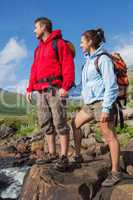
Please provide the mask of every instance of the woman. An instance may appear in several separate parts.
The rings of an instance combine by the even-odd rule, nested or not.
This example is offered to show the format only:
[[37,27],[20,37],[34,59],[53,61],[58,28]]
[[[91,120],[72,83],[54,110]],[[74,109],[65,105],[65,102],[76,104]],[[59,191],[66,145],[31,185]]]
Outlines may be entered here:
[[[116,110],[115,103],[118,93],[118,87],[115,76],[113,66],[114,68],[111,58],[105,54],[101,55],[100,54],[104,53],[103,44],[105,42],[104,31],[101,29],[97,29],[95,30],[88,30],[83,33],[81,37],[81,47],[86,57],[86,62],[83,68],[82,73],[82,94],[85,106],[84,104],[83,108],[77,114],[75,118],[73,119],[72,124],[73,132],[74,136],[76,153],[75,160],[77,162],[82,162],[83,160],[82,156],[80,153],[81,141],[82,137],[80,131],[80,127],[85,123],[90,121],[94,119],[99,123],[101,132],[103,136],[108,144],[110,149],[112,165],[112,169],[110,174],[107,178],[102,184],[104,186],[111,186],[115,184],[121,180],[121,175],[119,169],[120,146],[113,128],[114,128],[114,119],[116,115]],[[99,73],[97,69],[96,62],[99,70]]]

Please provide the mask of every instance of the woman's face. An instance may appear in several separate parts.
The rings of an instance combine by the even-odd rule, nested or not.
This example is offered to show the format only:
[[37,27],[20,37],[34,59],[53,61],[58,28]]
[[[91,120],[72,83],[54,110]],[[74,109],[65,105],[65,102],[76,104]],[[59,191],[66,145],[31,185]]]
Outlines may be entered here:
[[91,41],[88,41],[88,38],[87,40],[85,36],[81,36],[81,39],[80,46],[82,49],[82,50],[84,53],[89,52],[90,48],[90,45]]

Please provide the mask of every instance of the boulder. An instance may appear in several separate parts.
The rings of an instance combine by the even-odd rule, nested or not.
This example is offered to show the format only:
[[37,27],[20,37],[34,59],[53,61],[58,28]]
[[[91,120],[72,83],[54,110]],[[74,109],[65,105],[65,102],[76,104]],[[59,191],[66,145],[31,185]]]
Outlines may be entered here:
[[126,166],[131,165],[133,165],[133,138],[131,139],[130,139],[125,149],[126,150],[122,152],[124,161],[126,165]]
[[133,200],[133,178],[129,180],[127,179],[126,179],[122,181],[116,185],[112,187],[102,187],[93,200],[122,200],[124,199],[129,200]]
[[126,170],[129,175],[133,176],[133,165],[128,165]]
[[125,119],[133,119],[133,108],[128,108],[130,107],[127,108],[123,110],[124,118]]
[[43,199],[52,200],[87,200],[92,199],[92,198],[96,193],[100,186],[100,184],[106,176],[107,175],[107,171],[110,166],[109,162],[107,162],[103,160],[99,161],[101,162],[97,161],[83,164],[81,169],[78,165],[75,170],[75,166],[71,165],[67,172],[58,172],[53,169],[51,165],[47,165],[39,166],[36,165],[32,166],[32,167],[28,173],[25,178],[24,183],[19,200],[45,200]]
[[5,139],[3,138],[9,137],[15,134],[17,130],[17,129],[11,126],[7,126],[6,124],[2,124],[0,127],[0,139]]

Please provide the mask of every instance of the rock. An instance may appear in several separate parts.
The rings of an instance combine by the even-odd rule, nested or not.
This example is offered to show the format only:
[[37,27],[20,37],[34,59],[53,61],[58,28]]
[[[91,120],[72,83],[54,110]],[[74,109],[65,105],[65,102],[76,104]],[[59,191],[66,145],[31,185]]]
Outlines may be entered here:
[[129,179],[127,179],[122,181],[116,185],[112,187],[105,187],[101,188],[99,192],[97,194],[93,200],[122,200],[124,199],[129,200],[133,200],[133,179],[127,180]]
[[84,138],[88,138],[91,133],[91,127],[89,123],[85,123],[85,124],[81,126],[82,136]]
[[15,156],[8,156],[10,157],[7,156],[5,157],[0,158],[0,169],[12,167],[14,167],[14,166],[15,160],[16,162]]
[[[97,157],[101,155],[103,155],[109,152],[109,148],[107,144],[99,143],[98,144],[95,140],[95,138],[92,138],[91,142],[90,140],[89,142],[87,141],[90,139],[83,139],[84,144],[83,142],[82,146],[84,150],[86,147],[86,150],[82,153],[87,155],[90,156]],[[87,142],[88,142],[90,144],[87,144]]]
[[133,165],[128,165],[126,170],[129,175],[133,176]]
[[117,185],[113,191],[112,196],[111,194],[111,199],[114,200],[118,200],[123,199],[124,196],[124,199],[128,200],[132,200],[133,198],[133,179],[130,184],[128,179],[127,183],[123,181],[123,184],[121,181],[120,185]]
[[0,154],[0,158],[13,157],[15,157],[16,154],[14,153],[10,153],[5,151],[1,151]]
[[31,145],[31,152],[36,152],[38,150],[44,150],[44,140],[35,140],[37,141],[33,141]]
[[17,140],[17,143],[30,143],[32,138],[27,136],[26,137],[22,137]]
[[16,132],[17,131],[14,127],[5,125],[6,124],[2,124],[0,127],[0,139],[3,139],[7,137],[13,136]]
[[123,158],[126,166],[131,165],[133,165],[133,138],[131,139],[130,140],[125,149],[126,150],[122,152]]
[[43,140],[45,136],[44,132],[42,132],[41,130],[38,132],[33,132],[33,134],[31,136],[31,142],[41,140]]
[[133,151],[133,138],[131,139],[130,139],[129,143],[127,145],[126,150],[131,151]]
[[0,193],[11,185],[13,181],[10,177],[6,176],[4,173],[0,173]]
[[81,170],[78,166],[79,169],[75,169],[74,170],[75,166],[71,166],[68,172],[62,173],[64,172],[58,172],[53,169],[51,165],[47,165],[41,166],[34,165],[26,176],[24,182],[24,183],[19,200],[45,200],[43,199],[52,200],[87,200],[91,200],[100,186],[100,184],[107,174],[107,170],[109,167],[109,163],[104,161],[97,161],[89,163],[83,164]]
[[28,152],[29,152],[29,144],[25,143],[20,143],[16,146],[17,152],[18,152],[22,154]]
[[0,148],[0,158],[9,157],[14,157],[17,151],[18,150],[14,147],[16,146],[11,145],[9,146],[5,146]]
[[133,119],[133,108],[129,108],[129,107],[123,110],[124,119],[126,120],[129,119]]
[[125,122],[128,126],[133,127],[133,120],[131,118],[130,120],[126,120]]
[[4,150],[10,153],[16,153],[17,151],[16,147],[12,145],[5,147]]
[[82,141],[81,147],[85,149],[91,148],[93,146],[95,149],[95,144],[96,142],[94,137],[89,137],[91,138],[83,138]]
[[126,166],[122,155],[120,155],[120,163],[119,163],[121,171],[126,172]]

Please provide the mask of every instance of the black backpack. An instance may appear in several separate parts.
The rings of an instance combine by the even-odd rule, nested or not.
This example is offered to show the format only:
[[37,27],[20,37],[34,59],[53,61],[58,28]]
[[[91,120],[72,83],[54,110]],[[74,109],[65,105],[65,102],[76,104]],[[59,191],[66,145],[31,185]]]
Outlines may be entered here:
[[[57,60],[59,61],[59,57],[58,48],[57,44],[59,39],[54,39],[52,44],[53,48],[55,51]],[[72,53],[74,59],[76,53],[75,50],[75,48],[72,42],[65,40],[64,39],[65,42],[68,46]],[[71,87],[70,90],[72,87],[76,87],[76,86],[75,82],[73,82]]]

